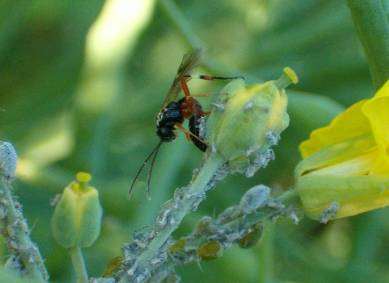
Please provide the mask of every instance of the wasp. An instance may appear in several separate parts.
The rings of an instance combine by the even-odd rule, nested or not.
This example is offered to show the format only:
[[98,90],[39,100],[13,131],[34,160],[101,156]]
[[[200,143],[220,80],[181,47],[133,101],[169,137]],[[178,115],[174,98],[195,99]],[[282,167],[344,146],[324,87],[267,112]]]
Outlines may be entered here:
[[[130,196],[137,179],[140,174],[149,161],[151,161],[147,179],[147,194],[149,195],[153,167],[160,148],[163,143],[171,142],[177,138],[177,130],[182,131],[188,140],[192,142],[197,148],[203,152],[207,150],[208,146],[205,140],[205,125],[206,117],[210,112],[204,111],[198,100],[191,95],[188,85],[188,81],[194,77],[191,74],[192,70],[199,65],[202,53],[200,49],[197,49],[184,55],[175,77],[167,93],[162,105],[161,109],[157,115],[156,120],[156,133],[160,140],[143,162],[136,174],[131,184],[129,191]],[[206,75],[199,75],[197,78],[210,81],[213,80],[230,80],[243,77],[239,76],[231,77],[226,77]],[[182,125],[187,118],[189,121],[189,131]],[[177,100],[178,96],[182,90],[184,97]]]

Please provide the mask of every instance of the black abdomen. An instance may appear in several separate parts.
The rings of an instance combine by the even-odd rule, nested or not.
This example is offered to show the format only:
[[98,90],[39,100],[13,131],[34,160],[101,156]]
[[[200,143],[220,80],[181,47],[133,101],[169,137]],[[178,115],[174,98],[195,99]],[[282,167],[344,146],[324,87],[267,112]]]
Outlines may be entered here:
[[189,129],[190,131],[193,135],[190,136],[191,140],[195,146],[204,152],[207,148],[207,144],[204,142],[205,136],[205,117],[201,115],[193,115],[189,120]]

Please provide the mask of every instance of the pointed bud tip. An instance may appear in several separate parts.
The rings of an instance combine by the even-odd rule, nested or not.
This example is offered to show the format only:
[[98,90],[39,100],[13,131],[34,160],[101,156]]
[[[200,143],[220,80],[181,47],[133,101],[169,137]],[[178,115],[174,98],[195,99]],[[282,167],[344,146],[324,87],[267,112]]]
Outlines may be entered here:
[[291,84],[297,84],[299,80],[297,75],[293,69],[289,67],[285,67],[283,70],[283,74],[281,76],[277,81],[276,79],[276,84],[280,89],[284,89],[290,85]]
[[297,75],[293,69],[289,67],[285,67],[283,70],[284,75],[285,75],[290,79],[291,83],[296,84],[299,82],[299,79]]

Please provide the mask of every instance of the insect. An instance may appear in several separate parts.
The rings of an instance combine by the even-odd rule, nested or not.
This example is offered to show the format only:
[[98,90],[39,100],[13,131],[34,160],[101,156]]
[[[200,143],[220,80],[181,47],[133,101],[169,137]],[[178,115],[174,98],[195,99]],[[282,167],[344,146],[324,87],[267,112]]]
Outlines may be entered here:
[[[204,152],[208,146],[204,139],[205,137],[205,120],[209,112],[204,112],[201,105],[191,94],[187,82],[193,77],[190,73],[199,64],[201,56],[201,49],[197,49],[184,55],[175,77],[165,98],[160,111],[157,115],[156,120],[156,133],[160,139],[158,143],[146,158],[138,170],[130,186],[129,192],[130,196],[134,186],[140,174],[149,161],[151,160],[147,178],[147,193],[149,196],[150,190],[151,178],[153,169],[160,147],[164,143],[173,141],[177,136],[177,130],[181,131],[185,134],[186,138],[192,142],[198,149]],[[205,75],[199,75],[197,78],[205,80],[229,80],[243,77],[240,76],[236,77],[225,77]],[[189,130],[183,127],[183,123],[187,118],[189,121]],[[183,98],[176,100],[181,90],[185,94]]]

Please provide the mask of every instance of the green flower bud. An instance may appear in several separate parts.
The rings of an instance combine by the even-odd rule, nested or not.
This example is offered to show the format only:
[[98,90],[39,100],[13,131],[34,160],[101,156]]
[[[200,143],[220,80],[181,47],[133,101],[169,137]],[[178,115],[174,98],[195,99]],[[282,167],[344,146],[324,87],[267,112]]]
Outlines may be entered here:
[[277,143],[281,132],[289,125],[289,117],[287,113],[287,97],[284,89],[291,83],[297,83],[298,79],[293,70],[289,68],[285,68],[282,76],[277,81],[269,81],[262,84],[257,84],[246,86],[242,79],[238,79],[231,82],[222,90],[219,100],[214,104],[215,108],[208,120],[209,141],[211,145],[211,151],[216,152],[223,156],[228,163],[232,171],[242,173],[249,177],[253,175],[260,168],[266,166],[268,162],[273,158],[273,152],[269,148]]
[[52,226],[52,230],[54,237],[59,244],[66,248],[77,247],[90,247],[99,236],[100,231],[102,212],[98,196],[98,192],[95,188],[88,185],[91,177],[88,173],[79,172],[76,176],[76,180],[68,185],[65,189],[58,203],[55,208],[54,214],[51,222]]

